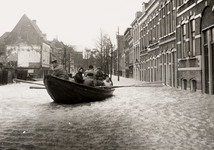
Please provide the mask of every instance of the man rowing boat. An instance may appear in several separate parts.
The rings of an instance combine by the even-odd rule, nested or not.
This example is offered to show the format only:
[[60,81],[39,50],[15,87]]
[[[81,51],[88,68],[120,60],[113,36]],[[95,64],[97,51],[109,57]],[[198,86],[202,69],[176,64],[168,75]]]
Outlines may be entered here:
[[54,70],[52,74],[52,75],[57,77],[60,78],[68,80],[68,76],[67,72],[63,67],[63,66],[58,64],[57,61],[58,60],[55,60],[50,63],[53,65],[53,70]]

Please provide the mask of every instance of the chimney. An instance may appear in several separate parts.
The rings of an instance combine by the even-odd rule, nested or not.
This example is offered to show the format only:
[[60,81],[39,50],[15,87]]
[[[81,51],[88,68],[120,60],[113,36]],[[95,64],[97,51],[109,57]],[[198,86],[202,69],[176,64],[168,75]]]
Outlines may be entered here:
[[35,24],[36,24],[36,20],[32,20]]
[[142,14],[142,13],[143,12],[139,11],[135,13],[135,18],[139,18]]
[[147,8],[148,3],[143,2],[142,5],[142,12],[143,14],[146,10],[146,6]]
[[44,32],[44,34],[41,35],[43,35],[43,39],[47,40],[47,36]]

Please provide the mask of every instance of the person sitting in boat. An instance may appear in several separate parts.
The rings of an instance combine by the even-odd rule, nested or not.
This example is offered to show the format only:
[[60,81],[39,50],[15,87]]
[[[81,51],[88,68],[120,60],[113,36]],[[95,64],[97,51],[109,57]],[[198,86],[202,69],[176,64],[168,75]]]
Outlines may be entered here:
[[103,78],[104,73],[103,72],[99,66],[96,70],[95,78],[96,82],[96,86],[105,86],[103,82],[104,79]]
[[109,76],[107,74],[106,77],[104,81],[103,81],[106,87],[107,85],[108,87],[113,86],[113,84]]
[[67,72],[63,67],[63,66],[58,64],[57,61],[58,60],[55,60],[50,63],[53,65],[53,70],[54,70],[52,74],[50,75],[56,76],[56,77],[68,80],[68,77]]
[[4,64],[0,63],[0,71],[3,71],[4,69],[3,65]]
[[94,75],[90,77],[93,77],[94,80],[95,76],[95,73],[93,65],[89,65],[89,68],[84,72],[84,76],[87,77],[89,73],[90,75],[92,74]]
[[92,73],[88,73],[87,76],[86,76],[82,79],[84,79],[83,85],[92,86],[96,86],[96,81],[93,76],[95,75]]
[[75,74],[74,79],[74,81],[78,83],[83,83],[84,82],[83,77],[83,68],[81,67],[77,70],[79,71]]
[[98,67],[96,72],[95,77],[97,80],[101,80],[102,82],[103,78],[103,73],[100,67]]

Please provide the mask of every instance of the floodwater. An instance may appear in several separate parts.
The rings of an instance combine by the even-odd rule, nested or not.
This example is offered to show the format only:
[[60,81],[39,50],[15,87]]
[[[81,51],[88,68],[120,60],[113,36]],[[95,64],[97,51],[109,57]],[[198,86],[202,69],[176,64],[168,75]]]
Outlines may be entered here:
[[[109,149],[130,150],[196,150],[210,150],[214,149],[214,96],[176,89],[171,87],[135,87],[117,88],[114,93],[114,96],[103,101],[79,104],[71,105],[58,104],[54,103],[47,93],[45,89],[29,89],[30,84],[23,83],[11,84],[13,85],[0,86],[0,150],[67,150],[86,149],[105,150]],[[143,83],[120,77],[120,82],[117,81],[117,77],[113,77],[114,85],[125,85],[138,84]]]

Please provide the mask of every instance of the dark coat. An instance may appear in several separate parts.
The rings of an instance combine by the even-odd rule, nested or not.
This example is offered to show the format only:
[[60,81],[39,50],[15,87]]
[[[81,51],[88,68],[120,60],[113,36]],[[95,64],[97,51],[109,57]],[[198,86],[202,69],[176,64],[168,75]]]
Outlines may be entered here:
[[84,82],[82,74],[82,72],[79,72],[75,74],[74,78],[75,82],[79,83],[83,83]]
[[68,79],[68,75],[66,70],[64,69],[62,65],[57,65],[54,69],[54,73],[53,71],[52,75],[57,77],[60,78],[68,80],[66,79]]
[[103,72],[100,70],[99,69],[96,73],[96,75],[95,75],[97,80],[103,80]]

